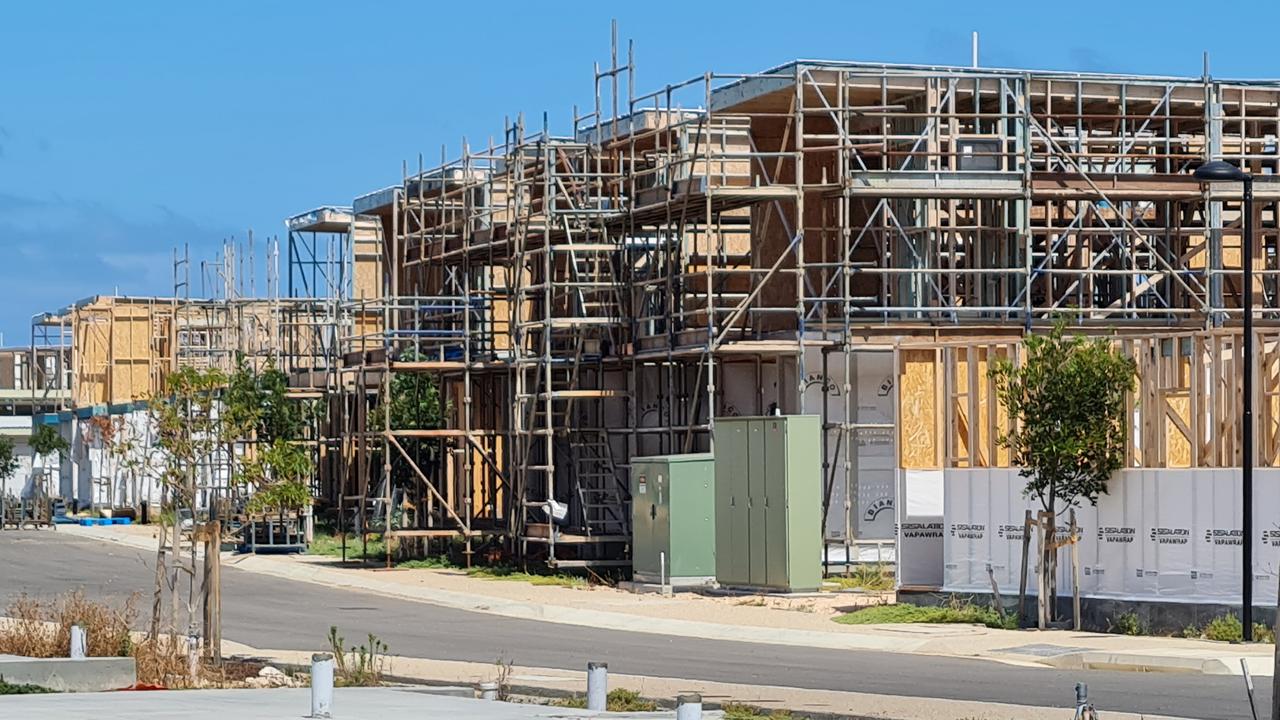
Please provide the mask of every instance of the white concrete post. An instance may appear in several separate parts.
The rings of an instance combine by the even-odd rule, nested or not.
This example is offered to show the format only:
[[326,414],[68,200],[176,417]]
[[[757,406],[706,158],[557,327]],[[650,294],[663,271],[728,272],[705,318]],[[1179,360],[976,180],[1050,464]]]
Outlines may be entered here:
[[587,709],[594,711],[605,711],[607,703],[607,663],[590,662],[587,667]]
[[74,660],[82,660],[86,658],[87,654],[87,637],[84,629],[78,625],[72,625],[70,629],[70,640],[69,657]]
[[311,718],[331,718],[334,686],[334,672],[335,666],[333,654],[327,653],[317,653],[312,655],[311,672]]
[[700,694],[695,693],[684,694],[678,695],[676,707],[676,720],[701,720],[702,716],[702,702]]
[[491,701],[496,701],[498,697],[499,686],[497,682],[491,681],[479,683],[480,700]]
[[193,682],[199,679],[199,636],[197,628],[194,625],[189,628],[187,637],[188,669],[189,675]]

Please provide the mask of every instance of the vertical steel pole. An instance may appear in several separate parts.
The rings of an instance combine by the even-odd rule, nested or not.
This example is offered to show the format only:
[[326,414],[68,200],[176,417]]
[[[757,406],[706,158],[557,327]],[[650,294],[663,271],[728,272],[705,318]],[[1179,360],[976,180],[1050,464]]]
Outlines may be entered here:
[[587,667],[587,691],[586,698],[588,710],[601,712],[606,710],[607,702],[607,675],[608,669],[606,663],[590,662]]
[[87,654],[87,636],[83,627],[79,625],[72,625],[70,629],[70,638],[69,657],[74,660],[82,660],[86,658]]
[[329,653],[317,653],[312,655],[311,670],[311,718],[332,718],[332,709],[334,690],[334,682],[335,660],[333,655]]
[[701,720],[702,716],[702,700],[700,694],[696,693],[681,694],[677,696],[676,713],[676,720]]
[[1246,175],[1243,182],[1243,246],[1242,250],[1243,278],[1243,373],[1242,382],[1243,402],[1242,425],[1242,536],[1242,613],[1243,639],[1247,642],[1253,641],[1252,582],[1253,578],[1252,559],[1253,525],[1252,510],[1253,446],[1253,364],[1254,360],[1253,329],[1253,181],[1252,175]]

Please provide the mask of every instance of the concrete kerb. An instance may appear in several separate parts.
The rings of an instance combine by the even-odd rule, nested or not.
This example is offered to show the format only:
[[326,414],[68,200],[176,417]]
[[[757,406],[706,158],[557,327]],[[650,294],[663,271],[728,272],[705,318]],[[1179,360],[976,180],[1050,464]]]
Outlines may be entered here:
[[80,659],[60,658],[35,658],[7,655],[0,655],[0,677],[7,683],[22,685],[33,685],[60,692],[94,692],[116,690],[132,687],[137,683],[136,663],[133,657],[89,657]]
[[[999,656],[930,650],[935,638],[827,632],[732,625],[634,615],[519,602],[434,588],[415,587],[384,581],[368,573],[354,582],[349,572],[268,556],[236,556],[226,564],[250,572],[457,609],[520,619],[631,632],[704,639],[841,650],[856,650],[969,657],[1007,664],[1072,669],[1155,672],[1186,672],[1217,675],[1241,675],[1240,658],[1245,657],[1252,675],[1269,678],[1275,671],[1271,656],[1170,649],[1140,649],[1129,651],[1093,650],[1042,658]],[[147,550],[154,549],[149,539],[72,526],[65,529],[73,534]]]
[[1273,659],[1264,657],[1225,654],[1220,656],[1208,657],[1189,654],[1183,655],[1169,653],[1158,655],[1119,651],[1085,651],[1065,654],[1045,659],[1043,664],[1062,670],[1100,670],[1146,672],[1186,673],[1210,675],[1242,676],[1241,659],[1247,663],[1251,675],[1257,677],[1269,677],[1273,675]]

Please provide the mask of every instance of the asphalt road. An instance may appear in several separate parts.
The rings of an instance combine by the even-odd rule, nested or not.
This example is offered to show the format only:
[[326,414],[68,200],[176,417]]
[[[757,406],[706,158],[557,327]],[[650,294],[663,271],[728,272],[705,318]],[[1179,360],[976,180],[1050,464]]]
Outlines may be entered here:
[[[1099,711],[1122,711],[1193,718],[1247,720],[1250,715],[1241,679],[1232,677],[1056,670],[1010,666],[986,661],[867,651],[843,651],[673,637],[504,618],[248,573],[223,565],[223,621],[225,638],[260,648],[300,650],[323,649],[328,628],[336,624],[349,642],[372,633],[387,643],[394,655],[491,663],[502,657],[518,665],[578,669],[590,661],[605,661],[614,672],[639,675],[1057,707],[1071,707],[1075,682],[1084,681]],[[81,587],[91,597],[119,599],[151,589],[154,576],[149,552],[46,531],[0,532],[0,602],[22,592],[45,596]],[[1269,707],[1270,682],[1259,682],[1259,706]]]

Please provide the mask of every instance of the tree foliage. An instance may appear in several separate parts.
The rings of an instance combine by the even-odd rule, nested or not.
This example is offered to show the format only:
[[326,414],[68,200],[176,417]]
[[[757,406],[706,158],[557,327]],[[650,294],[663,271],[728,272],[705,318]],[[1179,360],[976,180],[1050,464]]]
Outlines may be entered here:
[[63,455],[70,449],[67,442],[52,425],[41,424],[35,429],[30,438],[29,443],[36,454],[40,456],[46,456],[55,453]]
[[300,510],[311,502],[311,493],[307,482],[313,468],[311,456],[305,447],[278,438],[246,463],[240,477],[243,482],[251,483],[257,488],[247,507],[250,512],[277,511],[281,513]]
[[[392,429],[437,429],[443,427],[445,415],[449,412],[449,404],[442,398],[437,378],[427,373],[398,373],[392,376],[389,389],[391,397],[381,399],[370,414],[369,422],[372,429],[381,430],[388,421]],[[401,437],[399,443],[422,471],[428,475],[433,474],[443,454],[443,441],[437,438]],[[416,484],[415,471],[399,452],[393,449],[390,453],[391,478],[396,485],[406,487]],[[404,361],[414,361],[422,358],[416,351],[410,350],[400,357]],[[375,450],[375,456],[379,456],[383,450]]]
[[[396,373],[391,380],[390,403],[377,405],[372,414],[371,423],[374,428],[382,428],[389,405],[391,427],[401,429],[435,429],[441,427],[447,407],[442,401],[436,378],[429,373]],[[409,351],[401,359],[405,361],[419,360],[419,355],[414,351]]]
[[237,360],[236,369],[229,378],[224,396],[224,425],[229,436],[236,439],[254,438],[270,444],[278,439],[295,439],[301,435],[304,424],[303,408],[295,401],[287,398],[288,378],[284,372],[269,364],[262,372],[255,372],[241,355]]
[[285,373],[270,365],[258,373],[240,357],[229,381],[224,397],[224,442],[256,441],[255,451],[247,456],[234,478],[239,484],[252,486],[254,492],[246,508],[251,512],[300,510],[311,502],[308,480],[313,470],[311,455],[305,447],[292,443],[301,438],[306,421],[304,409],[298,402],[287,397],[288,379]]
[[1106,339],[1064,335],[1064,323],[1057,323],[1050,333],[1026,337],[1024,361],[1020,366],[1006,360],[996,361],[991,370],[998,398],[1016,422],[998,441],[1011,450],[1013,462],[1027,481],[1024,493],[1038,497],[1046,511],[1053,512],[1060,501],[1063,507],[1074,506],[1085,500],[1095,505],[1100,494],[1106,494],[1109,477],[1123,466],[1126,434],[1125,398],[1135,387],[1135,362],[1117,351]]
[[163,450],[164,466],[160,479],[172,494],[176,505],[188,505],[195,500],[196,467],[213,453],[219,441],[217,416],[215,409],[220,391],[227,383],[227,375],[215,368],[201,370],[191,367],[182,367],[168,376],[166,382],[166,395],[152,399],[148,407],[157,432],[157,446]]
[[4,480],[12,477],[18,468],[18,459],[15,454],[15,447],[12,439],[5,436],[0,436],[0,480]]

